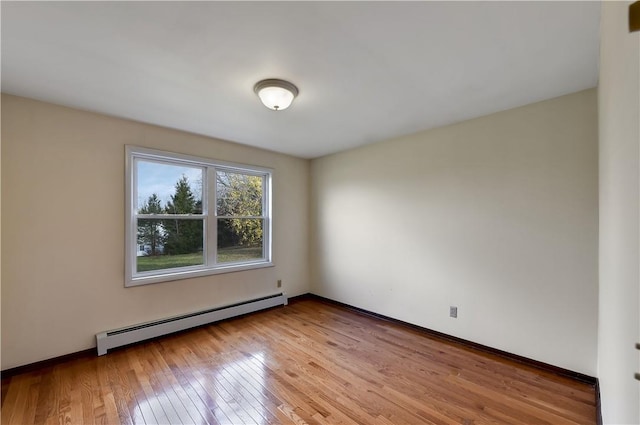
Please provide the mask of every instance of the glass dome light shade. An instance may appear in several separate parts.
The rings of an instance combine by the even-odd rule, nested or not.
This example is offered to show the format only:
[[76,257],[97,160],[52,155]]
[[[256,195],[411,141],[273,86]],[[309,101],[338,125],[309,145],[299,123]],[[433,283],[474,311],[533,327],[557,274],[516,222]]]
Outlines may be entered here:
[[254,90],[261,100],[264,105],[268,108],[276,111],[283,110],[289,107],[298,93],[298,89],[292,84],[283,80],[270,79],[266,80],[262,80],[255,85]]

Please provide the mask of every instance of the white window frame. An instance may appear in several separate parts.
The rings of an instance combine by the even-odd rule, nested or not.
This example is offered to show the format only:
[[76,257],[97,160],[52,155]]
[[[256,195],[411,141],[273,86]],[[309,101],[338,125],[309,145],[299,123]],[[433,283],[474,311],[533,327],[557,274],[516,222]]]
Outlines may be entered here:
[[[273,266],[271,238],[272,234],[271,195],[273,170],[269,168],[221,161],[199,157],[127,145],[125,149],[126,177],[125,205],[125,287],[129,287],[217,274],[248,270]],[[137,218],[152,218],[156,216],[140,216],[135,209],[137,204],[137,169],[136,165],[139,160],[202,168],[203,174],[202,215],[180,215],[174,216],[186,219],[204,219],[203,247],[204,265],[191,266],[142,272],[137,272]],[[263,259],[230,263],[216,263],[217,251],[217,229],[218,217],[216,211],[216,171],[224,171],[263,177],[263,206],[262,217],[248,217],[263,219]]]

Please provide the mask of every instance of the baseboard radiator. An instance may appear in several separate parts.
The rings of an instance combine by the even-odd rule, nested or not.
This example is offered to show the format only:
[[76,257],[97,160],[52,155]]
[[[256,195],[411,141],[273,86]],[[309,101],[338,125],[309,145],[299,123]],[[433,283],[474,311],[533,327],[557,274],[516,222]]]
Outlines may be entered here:
[[96,334],[98,356],[106,354],[109,349],[126,345],[199,326],[281,305],[287,305],[288,300],[284,293],[278,294],[221,307],[136,325],[124,328],[112,330]]

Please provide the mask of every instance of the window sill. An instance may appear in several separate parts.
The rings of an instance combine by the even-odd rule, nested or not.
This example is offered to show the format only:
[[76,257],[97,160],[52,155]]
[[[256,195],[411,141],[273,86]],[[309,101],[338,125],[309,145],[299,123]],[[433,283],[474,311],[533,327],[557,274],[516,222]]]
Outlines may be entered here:
[[125,287],[134,287],[149,284],[187,279],[212,275],[237,272],[263,268],[274,267],[273,262],[268,262],[263,262],[244,264],[236,264],[221,266],[217,266],[216,268],[181,270],[166,273],[134,277],[130,278],[125,281]]

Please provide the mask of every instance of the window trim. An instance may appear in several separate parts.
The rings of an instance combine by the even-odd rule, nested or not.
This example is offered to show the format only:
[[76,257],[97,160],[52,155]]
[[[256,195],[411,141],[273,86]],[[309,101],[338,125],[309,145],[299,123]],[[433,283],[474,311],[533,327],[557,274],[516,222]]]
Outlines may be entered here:
[[[149,284],[269,267],[273,267],[272,254],[272,191],[273,169],[265,167],[242,164],[129,145],[125,145],[125,287],[132,287]],[[137,235],[137,215],[134,210],[136,206],[137,174],[134,168],[137,159],[204,168],[207,181],[202,194],[202,215],[190,215],[182,218],[203,219],[205,229],[203,236],[204,241],[203,254],[205,265],[201,265],[136,273],[138,244]],[[264,258],[256,261],[217,264],[217,226],[218,218],[216,210],[216,173],[219,169],[249,175],[263,176],[263,215],[257,218],[263,219],[263,252]]]

